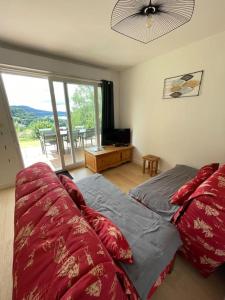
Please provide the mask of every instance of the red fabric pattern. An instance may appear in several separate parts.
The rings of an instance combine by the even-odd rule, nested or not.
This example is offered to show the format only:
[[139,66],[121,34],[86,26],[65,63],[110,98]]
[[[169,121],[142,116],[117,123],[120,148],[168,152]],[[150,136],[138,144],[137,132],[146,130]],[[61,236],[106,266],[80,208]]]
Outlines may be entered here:
[[64,175],[60,175],[58,176],[60,180],[64,187],[78,207],[79,208],[83,205],[85,206],[86,204],[84,199],[83,196],[75,183],[68,177]]
[[207,276],[214,272],[216,268],[225,263],[225,226],[224,222],[225,218],[225,165],[224,165],[202,184],[189,199],[181,210],[175,214],[173,219],[179,231],[183,244],[180,250],[183,256],[187,259],[205,276]]
[[179,205],[183,205],[184,203],[191,195],[197,188],[200,184],[201,184],[208,178],[218,169],[219,165],[218,163],[214,163],[203,167],[199,170],[197,174],[193,179],[189,181],[178,190],[173,196],[171,200],[171,204]]
[[82,212],[85,218],[93,228],[108,251],[114,259],[127,263],[132,264],[133,262],[132,252],[130,247],[126,239],[123,235],[118,227],[111,221],[107,218],[98,212],[91,208],[86,206],[81,206]]
[[165,279],[168,274],[171,273],[174,266],[176,255],[174,258],[165,269],[166,270],[163,270],[158,278],[152,287],[148,295],[147,300],[150,300],[155,292]]
[[13,299],[47,299],[78,300],[104,299],[135,300],[139,298],[123,271],[116,265],[96,234],[85,219],[81,216],[80,212],[67,193],[56,176],[46,164],[38,163],[22,171],[17,176],[16,187],[15,228],[13,270]]

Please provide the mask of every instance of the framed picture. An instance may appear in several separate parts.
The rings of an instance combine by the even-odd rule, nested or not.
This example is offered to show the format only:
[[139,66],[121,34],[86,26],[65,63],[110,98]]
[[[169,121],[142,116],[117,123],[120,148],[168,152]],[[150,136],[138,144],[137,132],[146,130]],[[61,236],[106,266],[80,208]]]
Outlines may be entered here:
[[202,81],[203,71],[199,71],[197,72],[189,73],[182,75],[165,79],[164,84],[163,98],[166,99],[189,97],[199,96],[201,84]]

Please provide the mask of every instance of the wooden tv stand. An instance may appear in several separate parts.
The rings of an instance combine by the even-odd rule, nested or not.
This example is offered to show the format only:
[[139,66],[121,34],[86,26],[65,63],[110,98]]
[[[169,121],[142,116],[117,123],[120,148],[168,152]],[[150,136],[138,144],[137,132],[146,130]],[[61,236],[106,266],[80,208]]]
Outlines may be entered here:
[[101,151],[96,151],[92,149],[85,149],[85,166],[94,172],[100,172],[109,168],[118,166],[126,162],[128,162],[132,160],[132,156],[133,146],[121,147],[108,146],[103,148]]

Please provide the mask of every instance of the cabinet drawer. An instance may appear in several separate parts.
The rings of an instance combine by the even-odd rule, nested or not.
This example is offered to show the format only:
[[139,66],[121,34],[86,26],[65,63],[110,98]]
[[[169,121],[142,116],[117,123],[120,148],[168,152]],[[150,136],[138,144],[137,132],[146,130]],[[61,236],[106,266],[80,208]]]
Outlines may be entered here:
[[97,160],[97,167],[98,169],[102,169],[102,170],[114,165],[119,164],[121,161],[121,153],[117,152],[113,152],[115,153],[111,153],[103,156]]
[[122,154],[122,161],[131,161],[132,159],[132,152],[129,148],[128,150],[122,151],[121,156]]
[[97,158],[96,163],[97,170],[99,171],[104,169],[104,162],[102,158],[100,157],[101,158]]
[[116,163],[119,163],[121,161],[121,157],[119,152],[114,152],[116,153],[112,153],[109,155],[105,156],[104,161],[104,163],[108,165],[112,165]]
[[85,163],[86,167],[90,168],[92,171],[96,171],[96,161],[95,157],[86,152],[85,155]]

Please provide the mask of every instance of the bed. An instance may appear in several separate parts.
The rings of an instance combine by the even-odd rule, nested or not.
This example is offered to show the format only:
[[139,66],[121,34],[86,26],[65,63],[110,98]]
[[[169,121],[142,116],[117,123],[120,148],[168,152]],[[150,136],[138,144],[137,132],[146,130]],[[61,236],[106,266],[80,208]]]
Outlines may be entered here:
[[171,205],[170,200],[176,191],[188,181],[195,177],[199,170],[183,165],[177,165],[172,169],[153,178],[133,189],[128,194],[140,203],[144,204],[149,210],[157,213],[165,220],[170,221],[175,224],[183,243],[178,252],[190,262],[202,275],[206,277],[213,273],[220,266],[225,263],[225,241],[224,234],[225,230],[224,226],[225,206],[225,165],[220,166],[219,170],[214,170],[213,174],[201,184],[197,188],[182,206]]
[[176,165],[175,167],[157,176],[152,178],[144,183],[129,191],[129,195],[136,200],[143,204],[148,208],[163,217],[165,220],[170,221],[175,212],[178,210],[179,206],[174,205],[170,204],[170,200],[172,196],[179,188],[196,175],[198,170],[194,168],[184,165]]
[[132,282],[138,293],[142,299],[147,299],[152,288],[159,277],[168,266],[174,258],[177,250],[182,244],[175,226],[166,221],[158,214],[150,210],[129,196],[124,194],[117,188],[100,174],[96,174],[76,182],[85,199],[86,203],[91,207],[110,219],[115,224],[118,226],[128,241],[133,253],[134,259],[134,265],[120,264]]

